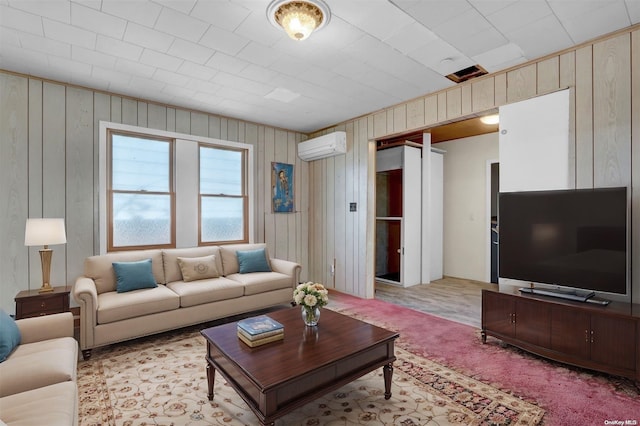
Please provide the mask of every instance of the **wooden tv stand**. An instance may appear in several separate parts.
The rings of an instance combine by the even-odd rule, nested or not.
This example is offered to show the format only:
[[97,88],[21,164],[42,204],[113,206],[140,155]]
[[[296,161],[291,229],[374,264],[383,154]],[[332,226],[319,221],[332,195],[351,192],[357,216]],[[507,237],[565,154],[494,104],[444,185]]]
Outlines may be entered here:
[[640,385],[640,305],[627,303],[613,302],[606,306],[577,302],[531,294],[511,294],[488,290],[482,290],[482,342],[486,343],[486,336],[493,336],[507,343],[538,355],[561,362],[585,368],[630,378]]

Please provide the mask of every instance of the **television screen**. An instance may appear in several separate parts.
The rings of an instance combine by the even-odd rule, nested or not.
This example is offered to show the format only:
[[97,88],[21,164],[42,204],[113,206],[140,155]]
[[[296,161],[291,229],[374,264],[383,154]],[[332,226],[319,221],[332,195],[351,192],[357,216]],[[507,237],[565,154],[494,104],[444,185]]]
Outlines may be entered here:
[[499,277],[542,283],[617,294],[627,294],[627,193],[626,188],[600,188],[592,189],[499,193]]

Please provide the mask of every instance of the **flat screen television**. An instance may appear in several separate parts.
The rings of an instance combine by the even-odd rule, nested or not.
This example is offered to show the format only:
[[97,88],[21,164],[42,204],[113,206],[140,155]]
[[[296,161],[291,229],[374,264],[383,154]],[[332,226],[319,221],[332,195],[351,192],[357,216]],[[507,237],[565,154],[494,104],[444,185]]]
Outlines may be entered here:
[[572,288],[620,295],[626,295],[628,290],[627,221],[627,188],[609,188],[499,193],[499,277]]

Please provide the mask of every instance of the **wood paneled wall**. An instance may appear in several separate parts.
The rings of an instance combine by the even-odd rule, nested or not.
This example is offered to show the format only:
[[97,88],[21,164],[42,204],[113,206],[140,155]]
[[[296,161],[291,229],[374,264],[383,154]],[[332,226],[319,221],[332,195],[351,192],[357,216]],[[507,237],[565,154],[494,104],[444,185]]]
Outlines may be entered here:
[[[271,256],[297,261],[303,265],[303,279],[308,271],[308,232],[309,192],[307,188],[309,164],[296,158],[296,145],[305,135],[266,126],[172,107],[0,71],[0,126],[1,130],[0,179],[0,305],[6,312],[15,312],[14,298],[20,290],[40,288],[42,278],[38,247],[24,247],[24,230],[26,217],[64,217],[66,221],[67,245],[51,246],[54,250],[51,275],[53,285],[71,285],[82,272],[84,258],[98,252],[99,239],[98,232],[98,165],[99,121],[106,121],[252,144],[254,148],[254,163],[255,241],[267,243]],[[271,203],[271,165],[273,161],[294,164],[296,213],[273,215]]]
[[[578,188],[617,186],[630,187],[632,239],[632,284],[634,301],[640,302],[640,25],[635,26],[590,43],[475,80],[358,118],[318,132],[314,136],[336,130],[347,130],[348,154],[344,156],[315,161],[310,168],[311,192],[313,196],[310,218],[310,278],[334,285],[336,289],[364,297],[374,297],[374,237],[375,175],[373,141],[406,132],[429,128],[441,123],[453,121],[494,109],[500,106],[569,87],[571,91],[570,161],[575,162],[575,181]],[[350,213],[347,206],[349,201],[358,201],[358,213]],[[329,266],[334,260],[336,268],[335,276],[329,275]]]

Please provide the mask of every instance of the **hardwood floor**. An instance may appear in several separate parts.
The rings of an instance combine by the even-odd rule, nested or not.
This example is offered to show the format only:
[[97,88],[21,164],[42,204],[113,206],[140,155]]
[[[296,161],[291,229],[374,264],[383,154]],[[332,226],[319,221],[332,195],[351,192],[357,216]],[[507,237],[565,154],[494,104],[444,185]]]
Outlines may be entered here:
[[464,279],[446,277],[428,284],[423,284],[405,288],[384,283],[376,282],[375,298],[381,300],[428,313],[437,316],[479,328],[481,324],[481,292],[483,288],[497,290],[499,285]]

